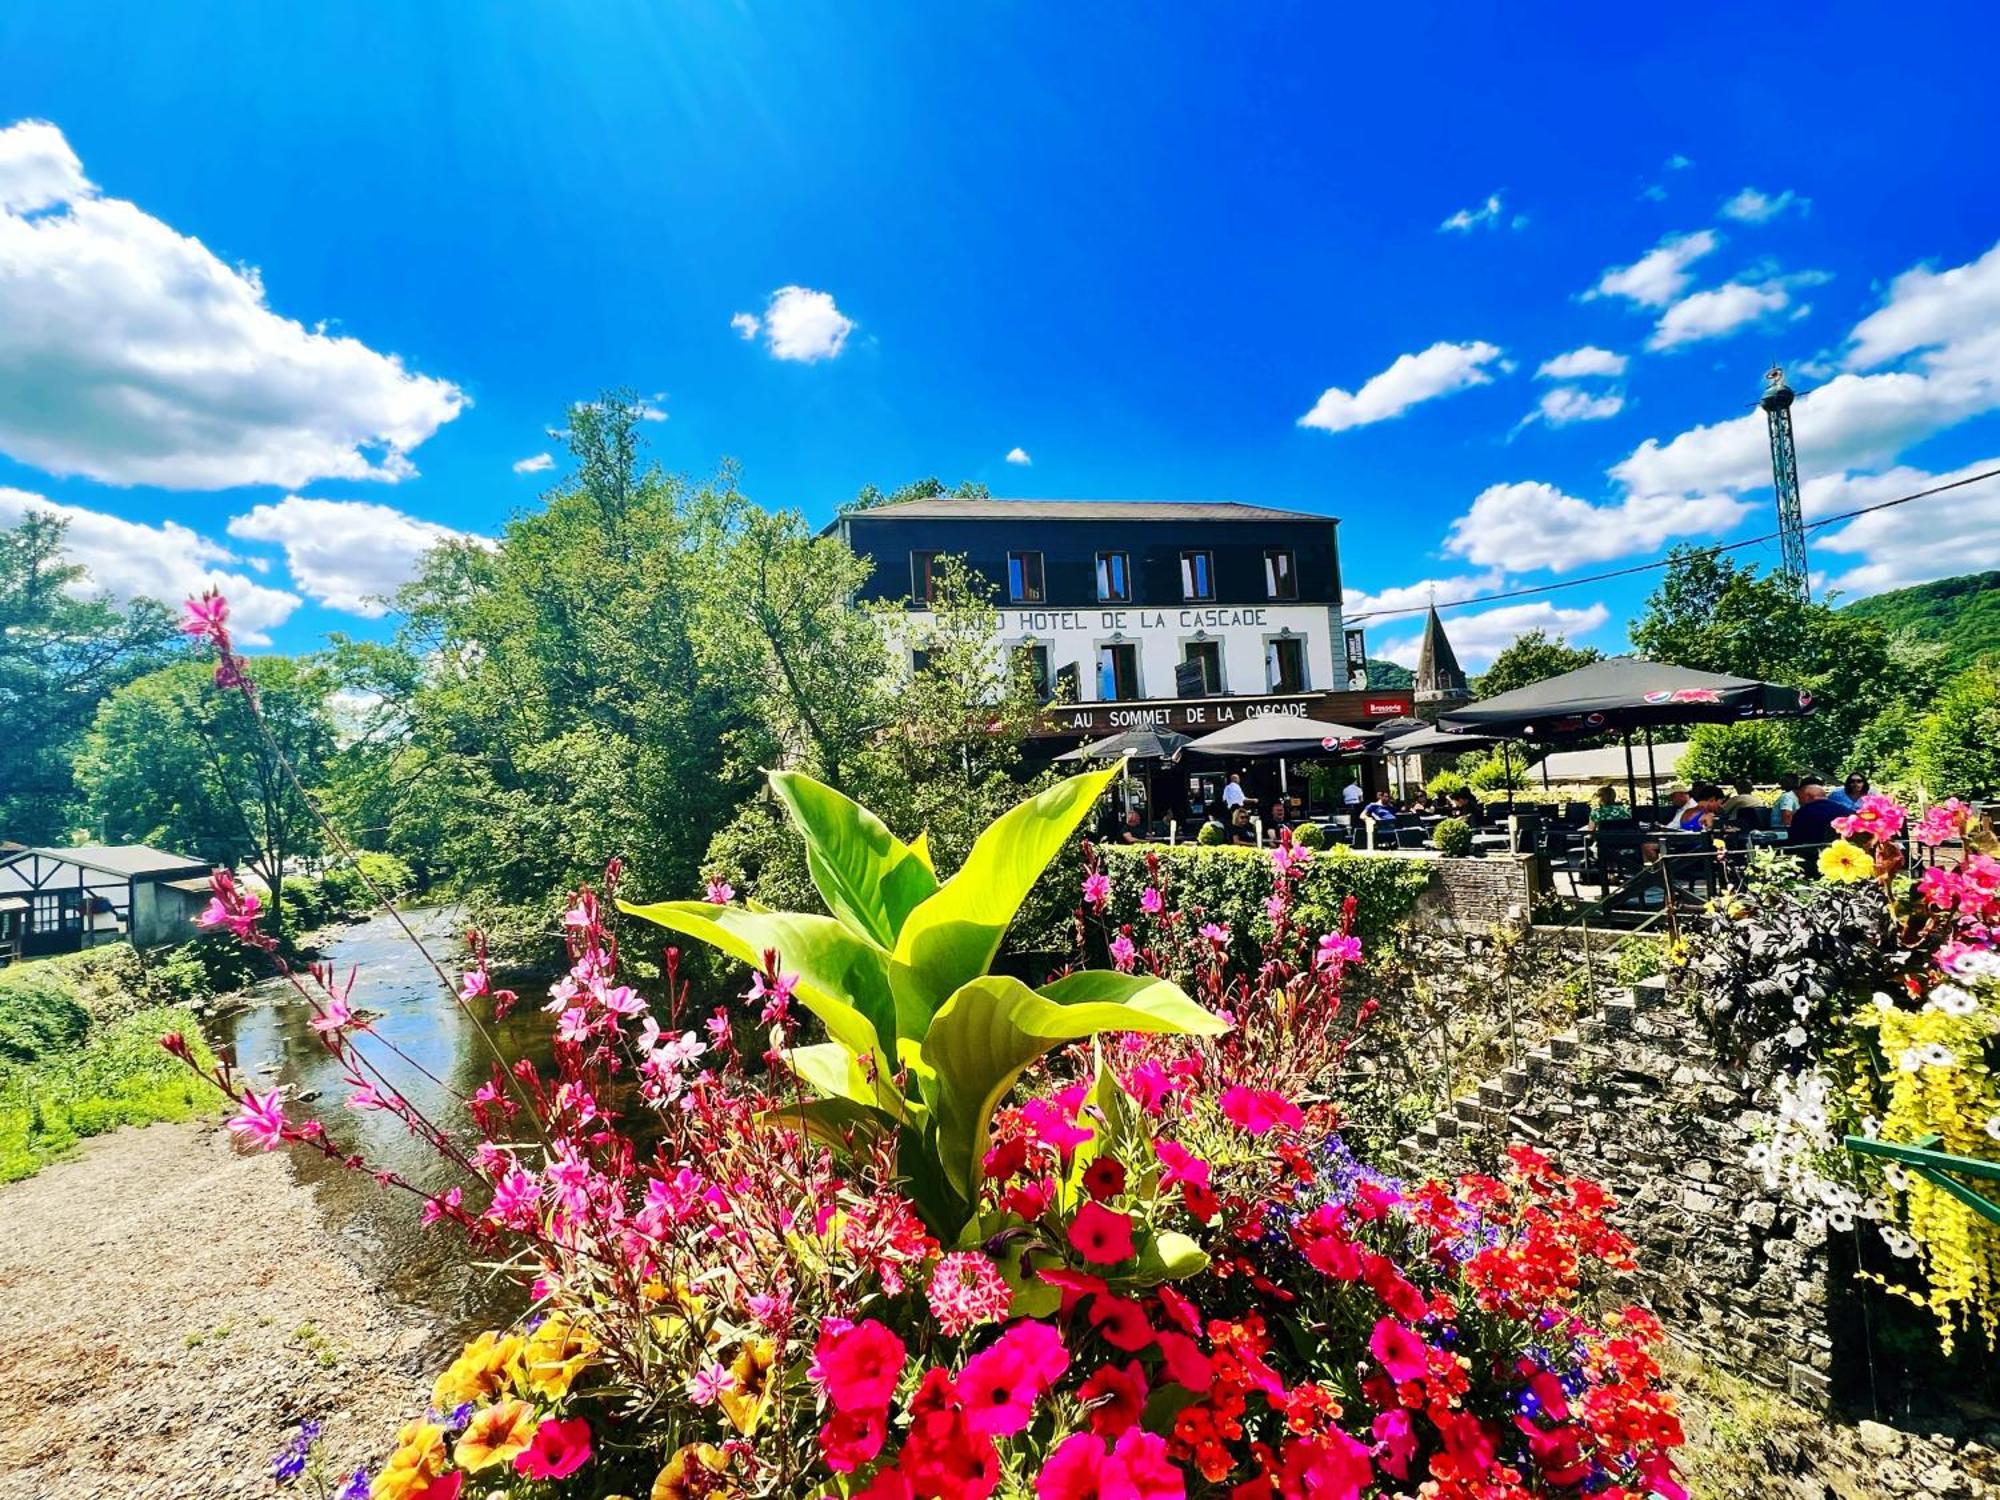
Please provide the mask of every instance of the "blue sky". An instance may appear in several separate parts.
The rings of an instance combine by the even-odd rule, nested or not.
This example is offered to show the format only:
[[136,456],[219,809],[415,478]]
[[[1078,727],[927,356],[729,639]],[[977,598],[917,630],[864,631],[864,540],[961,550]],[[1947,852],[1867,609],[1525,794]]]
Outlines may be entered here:
[[[554,476],[532,468],[566,402],[621,384],[653,399],[652,450],[666,467],[699,476],[733,457],[753,498],[822,518],[859,487],[933,474],[1026,496],[1241,499],[1339,514],[1351,609],[1390,609],[1643,562],[1668,544],[1769,530],[1755,395],[1773,359],[1793,369],[1809,512],[1829,515],[2000,456],[2000,275],[1990,10],[1824,5],[1751,32],[1737,8],[1674,21],[1583,7],[1162,7],[632,4],[370,7],[62,3],[0,11],[0,55],[11,61],[0,143],[0,521],[38,502],[62,506],[97,581],[118,592],[224,580],[253,630],[288,649],[386,627],[369,601],[440,528],[490,534]],[[1815,571],[1850,595],[2000,563],[2000,482],[1814,537]],[[1646,577],[1449,617],[1472,662],[1534,624],[1615,648]],[[1375,648],[1406,656],[1415,621],[1385,614],[1369,622]]]

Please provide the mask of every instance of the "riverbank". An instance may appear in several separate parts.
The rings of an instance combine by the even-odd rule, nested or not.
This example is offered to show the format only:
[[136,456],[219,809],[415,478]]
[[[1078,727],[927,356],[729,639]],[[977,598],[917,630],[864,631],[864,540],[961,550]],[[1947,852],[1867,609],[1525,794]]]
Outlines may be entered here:
[[9,1419],[0,1425],[0,1500],[93,1500],[108,1493],[139,1500],[276,1495],[271,1460],[304,1419],[324,1423],[320,1452],[346,1470],[379,1457],[399,1424],[426,1406],[425,1322],[379,1293],[333,1245],[311,1190],[295,1183],[285,1155],[240,1153],[216,1124],[191,1122],[117,1131],[91,1141],[31,1179],[0,1188],[0,1293],[8,1310],[0,1325],[0,1369],[7,1370]]

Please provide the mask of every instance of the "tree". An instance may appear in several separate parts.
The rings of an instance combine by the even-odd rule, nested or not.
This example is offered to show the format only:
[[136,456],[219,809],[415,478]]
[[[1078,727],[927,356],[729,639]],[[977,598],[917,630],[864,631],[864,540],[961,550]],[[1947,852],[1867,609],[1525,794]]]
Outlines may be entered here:
[[1938,694],[1916,731],[1911,757],[1912,768],[1931,798],[1950,796],[1988,796],[2000,791],[2000,667],[1990,660],[1970,668],[1951,679]]
[[272,655],[250,660],[259,706],[255,715],[239,691],[216,688],[209,665],[191,660],[154,671],[120,688],[103,701],[76,762],[77,780],[88,796],[92,825],[110,842],[155,843],[219,866],[248,865],[265,883],[278,910],[287,863],[321,851],[319,824],[282,762],[308,787],[316,786],[333,752],[333,723],[326,703],[332,680],[319,664]]
[[873,484],[865,485],[854,498],[838,507],[843,514],[914,500],[947,496],[956,498],[991,499],[989,487],[977,482],[965,481],[949,489],[936,477],[932,476],[911,482],[887,494]]
[[63,842],[82,814],[71,768],[77,745],[107,693],[162,662],[176,631],[167,610],[153,601],[135,600],[120,611],[105,598],[79,595],[87,576],[82,568],[63,559],[66,523],[52,514],[32,512],[15,527],[0,530],[0,744],[5,746],[6,775],[0,778],[0,836],[35,844]]
[[1676,773],[1684,781],[1704,780],[1730,786],[1740,779],[1756,784],[1769,784],[1792,765],[1793,746],[1786,727],[1778,721],[1765,720],[1728,724],[1696,725],[1689,737],[1689,749],[1680,760]]
[[1544,630],[1536,629],[1519,635],[1495,657],[1488,670],[1472,684],[1478,697],[1488,698],[1558,676],[1601,659],[1601,653],[1592,647],[1571,647],[1563,636],[1550,637]]

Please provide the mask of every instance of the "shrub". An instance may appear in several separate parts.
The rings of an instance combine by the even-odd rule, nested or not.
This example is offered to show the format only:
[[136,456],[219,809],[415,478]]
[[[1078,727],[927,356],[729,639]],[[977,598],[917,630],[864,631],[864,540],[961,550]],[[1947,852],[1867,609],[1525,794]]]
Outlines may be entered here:
[[1324,827],[1320,824],[1308,822],[1300,825],[1293,831],[1293,839],[1296,846],[1319,851],[1327,846],[1327,836]]
[[1951,679],[1942,689],[1918,727],[1911,751],[1911,767],[1933,799],[1947,795],[1980,796],[2000,792],[2000,666],[1990,662],[1977,665]]
[[287,877],[283,884],[280,900],[282,930],[291,934],[301,933],[320,926],[327,918],[328,912],[318,879],[303,877]]
[[249,951],[222,932],[205,932],[149,963],[137,986],[147,1000],[161,1005],[187,1005],[245,987],[260,975]]
[[1467,780],[1465,776],[1455,771],[1440,771],[1429,778],[1425,784],[1426,793],[1433,799],[1440,798],[1467,787]]
[[1462,818],[1446,818],[1433,829],[1432,844],[1445,857],[1464,857],[1470,854],[1473,844],[1473,831],[1470,824]]
[[1475,791],[1486,791],[1525,787],[1527,782],[1526,769],[1517,757],[1494,754],[1470,770],[1467,775],[1466,784]]
[[363,877],[388,896],[397,897],[406,894],[416,883],[414,872],[406,862],[395,855],[376,851],[360,851],[352,863],[343,862],[327,869],[318,881],[326,917],[352,918],[369,911],[375,904]]
[[1221,846],[1227,843],[1228,835],[1222,825],[1212,822],[1204,822],[1197,835],[1197,843],[1202,846],[1209,847]]
[[1754,783],[1770,784],[1784,770],[1796,769],[1792,739],[1786,727],[1772,720],[1696,726],[1689,736],[1689,748],[1673,771],[1684,781],[1708,780],[1727,786],[1742,778]]
[[18,963],[0,971],[0,1058],[24,1063],[65,1050],[80,1041],[90,1030],[90,1014],[75,996],[73,983],[47,960]]

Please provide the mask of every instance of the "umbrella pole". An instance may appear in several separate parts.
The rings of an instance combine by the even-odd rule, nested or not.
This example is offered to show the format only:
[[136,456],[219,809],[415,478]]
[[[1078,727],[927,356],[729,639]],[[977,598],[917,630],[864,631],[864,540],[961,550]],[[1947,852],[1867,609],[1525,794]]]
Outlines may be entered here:
[[1628,787],[1628,805],[1634,810],[1635,816],[1638,803],[1636,792],[1636,778],[1632,752],[1631,734],[1628,728],[1624,736],[1624,742]]
[[1514,789],[1512,785],[1511,741],[1503,740],[1502,744],[1503,758],[1503,776],[1506,784],[1508,808],[1510,818],[1514,815],[1515,809]]
[[1649,796],[1658,797],[1657,772],[1654,755],[1654,744],[1650,726],[1646,726],[1645,735],[1649,776]]
[[1286,757],[1280,756],[1278,762],[1281,796],[1288,803],[1289,797],[1287,767]]

